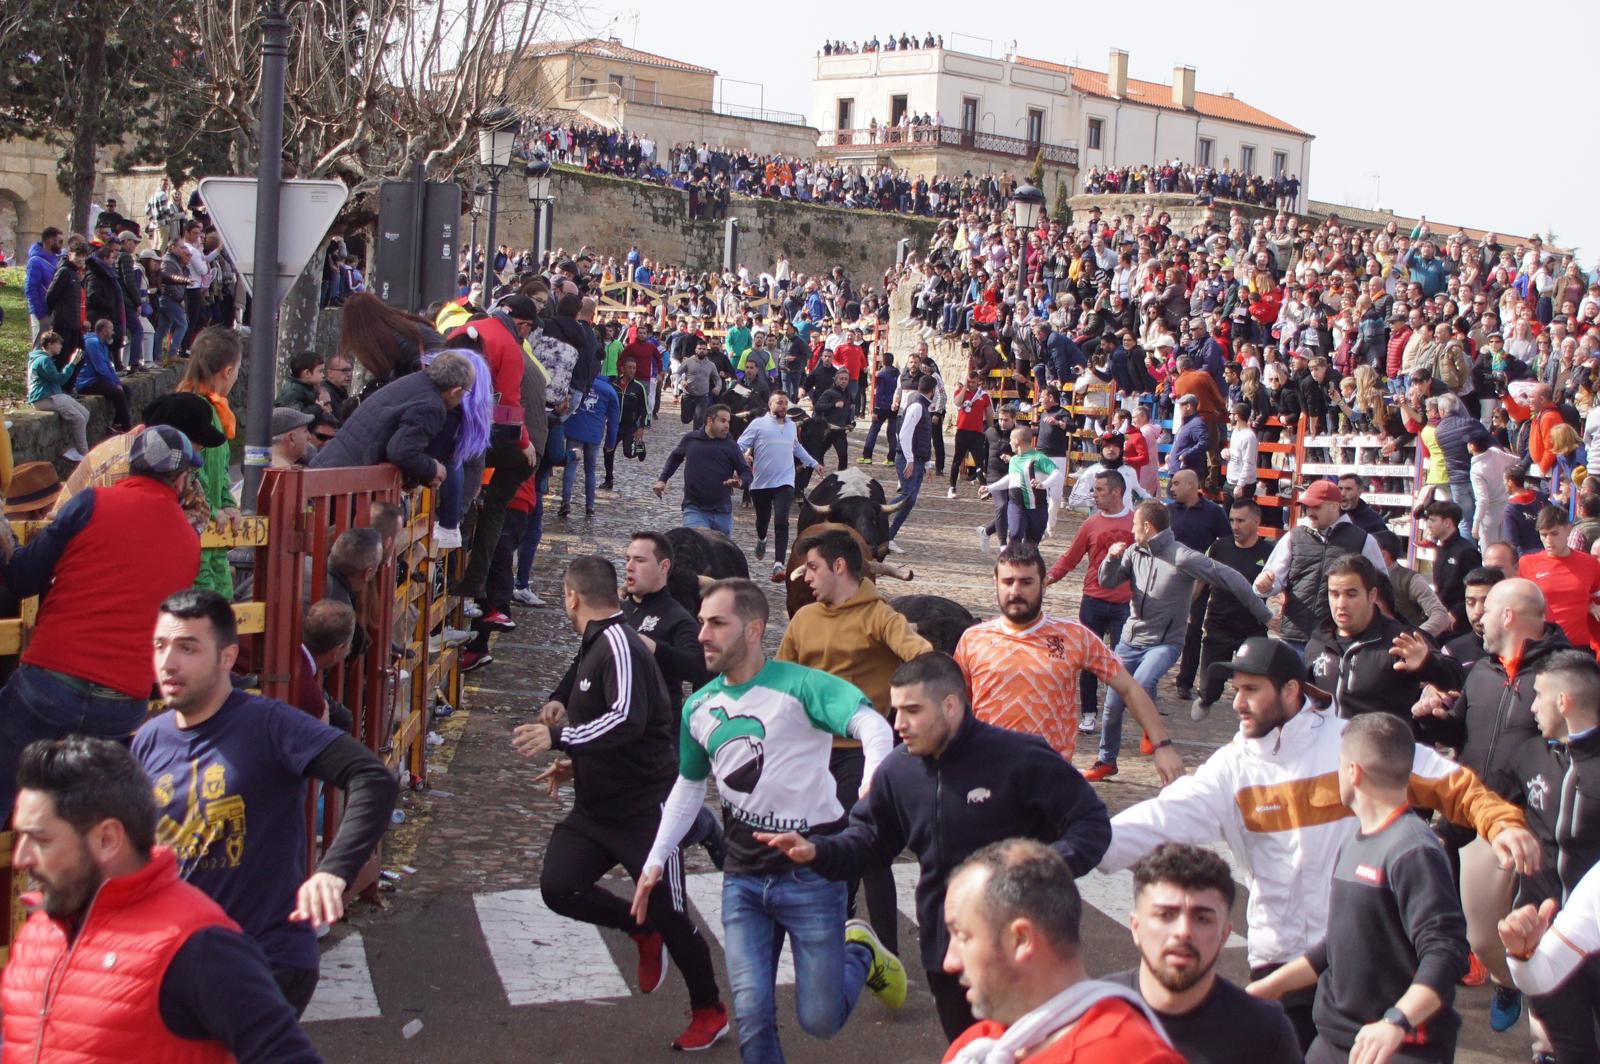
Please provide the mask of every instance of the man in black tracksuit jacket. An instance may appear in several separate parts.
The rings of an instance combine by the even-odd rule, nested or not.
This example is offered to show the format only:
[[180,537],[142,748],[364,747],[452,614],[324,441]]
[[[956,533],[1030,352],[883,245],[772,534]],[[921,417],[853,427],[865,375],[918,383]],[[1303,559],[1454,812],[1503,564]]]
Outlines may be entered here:
[[903,739],[877,768],[869,794],[854,805],[846,829],[829,836],[779,836],[770,843],[804,864],[804,854],[779,843],[786,839],[814,846],[813,870],[832,880],[858,878],[864,870],[888,864],[907,847],[917,855],[921,870],[915,894],[923,963],[945,1034],[952,1040],[974,1022],[963,986],[942,968],[949,941],[943,914],[947,878],[963,860],[989,843],[1024,836],[1050,845],[1064,857],[1075,876],[1083,876],[1097,865],[1111,841],[1110,818],[1100,798],[1076,769],[1041,738],[980,722],[971,712],[964,679],[953,659],[934,650],[900,666],[891,681],[891,702],[896,710],[895,729]]
[[549,748],[568,755],[539,778],[555,785],[570,775],[576,792],[572,813],[555,827],[544,857],[540,888],[547,907],[569,918],[628,932],[639,948],[642,969],[663,964],[663,945],[685,977],[694,1010],[721,1005],[708,947],[683,907],[683,870],[675,850],[665,870],[673,889],[652,893],[647,927],[633,921],[628,902],[596,884],[617,863],[637,880],[659,825],[661,805],[677,778],[677,757],[671,698],[655,658],[628,624],[617,600],[615,567],[605,559],[585,555],[571,562],[564,583],[564,605],[570,621],[582,637],[579,652],[535,723],[517,727],[513,741],[518,752],[531,757]]

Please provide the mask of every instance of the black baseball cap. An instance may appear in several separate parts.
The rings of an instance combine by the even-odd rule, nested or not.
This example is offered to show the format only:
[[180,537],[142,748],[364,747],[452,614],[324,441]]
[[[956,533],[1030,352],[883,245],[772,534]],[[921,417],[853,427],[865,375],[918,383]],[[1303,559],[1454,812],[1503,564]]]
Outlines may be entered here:
[[1236,672],[1266,677],[1279,686],[1291,680],[1296,680],[1309,698],[1324,704],[1332,703],[1332,695],[1310,684],[1304,661],[1287,643],[1262,636],[1249,638],[1244,642],[1231,660],[1209,664],[1208,672],[1212,679],[1229,680]]
[[540,316],[538,307],[530,297],[518,293],[504,297],[499,304],[499,309],[503,310],[507,316],[513,319],[538,323]]
[[167,425],[178,429],[198,448],[220,447],[227,443],[227,437],[215,424],[212,404],[200,394],[189,392],[175,392],[162,395],[151,401],[143,410],[143,422],[146,426]]

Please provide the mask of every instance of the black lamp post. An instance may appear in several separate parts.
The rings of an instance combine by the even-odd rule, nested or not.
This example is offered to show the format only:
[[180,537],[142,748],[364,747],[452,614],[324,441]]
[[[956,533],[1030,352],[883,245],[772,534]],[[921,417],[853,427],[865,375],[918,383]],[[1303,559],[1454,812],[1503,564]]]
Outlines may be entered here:
[[510,166],[519,122],[514,111],[506,107],[500,107],[484,113],[480,118],[479,145],[479,161],[488,176],[489,200],[485,247],[485,262],[482,286],[483,294],[483,305],[486,309],[493,304],[498,198],[501,178]]

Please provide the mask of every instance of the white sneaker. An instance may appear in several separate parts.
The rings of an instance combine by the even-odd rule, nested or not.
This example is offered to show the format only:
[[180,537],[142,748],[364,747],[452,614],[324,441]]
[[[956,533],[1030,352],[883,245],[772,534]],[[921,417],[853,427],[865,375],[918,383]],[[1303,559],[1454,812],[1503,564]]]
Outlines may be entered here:
[[1095,734],[1098,730],[1098,714],[1095,710],[1081,714],[1080,718],[1079,729],[1080,733],[1089,734]]
[[86,456],[75,448],[69,448],[64,452],[64,456],[68,461],[75,462],[82,462]]
[[888,552],[896,554],[901,554],[906,553],[905,549],[899,546],[895,540],[891,539],[886,545]]
[[991,535],[987,530],[986,526],[976,526],[975,531],[979,539],[981,549],[987,553],[992,551],[992,539]]
[[470,641],[475,633],[469,630],[457,629],[447,625],[443,628],[440,639],[444,646],[449,647],[461,646]]
[[957,499],[957,490],[954,486],[947,489],[946,499]]
[[515,588],[512,593],[512,601],[517,604],[529,607],[541,607],[547,604],[530,588]]
[[463,540],[459,528],[449,528],[435,523],[433,530],[433,543],[436,549],[443,550],[460,549],[463,545]]
[[473,619],[481,618],[484,614],[481,608],[473,599],[466,599],[463,603],[463,614],[466,618]]
[[1190,705],[1190,712],[1191,720],[1197,722],[1205,720],[1215,704],[1203,702],[1200,697],[1195,697]]
[[784,563],[778,562],[773,564],[772,575],[774,581],[786,581],[786,576]]

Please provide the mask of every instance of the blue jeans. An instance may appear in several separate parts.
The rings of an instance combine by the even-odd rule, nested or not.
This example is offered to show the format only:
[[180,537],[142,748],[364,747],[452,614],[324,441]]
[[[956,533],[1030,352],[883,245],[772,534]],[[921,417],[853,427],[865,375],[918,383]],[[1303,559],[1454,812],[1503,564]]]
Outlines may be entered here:
[[174,350],[178,347],[188,330],[188,324],[185,303],[182,299],[174,300],[163,296],[160,300],[153,337],[152,358],[155,363],[159,364],[168,356],[164,350],[164,343],[170,336]]
[[149,714],[147,698],[107,697],[82,691],[62,680],[49,671],[30,665],[20,665],[0,691],[0,821],[9,820],[15,799],[17,767],[24,747],[37,740],[58,739],[73,735],[113,739],[127,743]]
[[841,1029],[853,1009],[872,961],[866,947],[844,942],[847,887],[802,867],[780,875],[726,874],[723,885],[723,916],[726,963],[737,1023],[742,1064],[770,1064],[784,1060],[778,1037],[775,998],[776,964],[784,934],[788,934],[794,959],[796,1012],[800,1027],[814,1037],[829,1038]]
[[130,367],[135,367],[141,364],[143,356],[142,350],[144,330],[143,323],[136,309],[126,312],[126,346],[124,350],[124,364]]
[[[1115,655],[1135,680],[1153,700],[1158,682],[1180,658],[1182,649],[1181,644],[1167,643],[1149,647],[1134,647],[1125,642],[1119,642],[1114,651]],[[1103,726],[1098,761],[1115,765],[1120,747],[1124,706],[1122,697],[1112,689],[1106,695]]]
[[462,514],[462,504],[465,482],[462,466],[457,463],[451,463],[447,468],[446,476],[437,493],[435,515],[436,522],[442,527],[459,530]]
[[890,539],[894,539],[914,508],[926,473],[926,461],[912,460],[908,462],[903,454],[895,458],[897,471],[900,481],[900,499],[905,499],[904,504],[893,516],[889,529]]
[[870,459],[875,449],[880,430],[887,426],[887,441],[891,459],[895,458],[899,453],[898,438],[899,416],[896,411],[875,411],[867,433],[863,449],[863,456]]
[[568,440],[569,457],[563,473],[562,502],[564,508],[569,505],[576,477],[578,454],[581,448],[585,479],[585,512],[593,512],[595,503],[597,464],[600,452],[600,444]]
[[782,375],[784,390],[792,401],[798,401],[800,394],[800,390],[805,378],[805,371],[801,370],[785,370]]
[[[1126,603],[1115,603],[1085,595],[1080,602],[1078,621],[1114,648],[1120,642],[1122,631],[1130,613],[1130,605]],[[1098,679],[1092,671],[1083,668],[1080,672],[1079,681],[1080,713],[1090,713],[1097,711]]]
[[543,467],[536,475],[535,505],[530,514],[525,533],[518,550],[517,567],[514,586],[518,589],[524,589],[528,587],[536,552],[542,539],[542,524],[544,497],[548,487],[551,474],[550,467]]
[[1452,481],[1449,486],[1451,499],[1461,508],[1462,516],[1458,526],[1458,534],[1464,539],[1472,539],[1472,529],[1475,516],[1475,498],[1470,483],[1457,483]]
[[695,507],[685,503],[682,507],[683,526],[689,528],[704,528],[719,531],[731,537],[733,531],[731,510],[712,510]]

